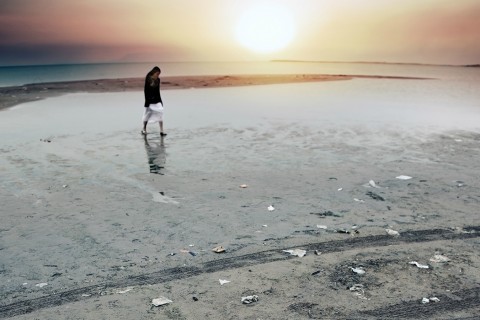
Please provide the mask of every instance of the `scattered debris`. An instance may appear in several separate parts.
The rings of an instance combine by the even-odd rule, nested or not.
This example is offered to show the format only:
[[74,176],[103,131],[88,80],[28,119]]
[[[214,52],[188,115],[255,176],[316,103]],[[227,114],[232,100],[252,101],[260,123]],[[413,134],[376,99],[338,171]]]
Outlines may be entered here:
[[225,248],[222,246],[218,246],[212,249],[212,251],[216,253],[223,253],[225,252]]
[[413,179],[412,178],[412,177],[404,175],[399,175],[401,176],[397,176],[396,179],[405,180]]
[[350,231],[348,230],[342,229],[336,230],[337,233],[342,233],[354,235],[355,234],[359,234],[359,231],[355,229]]
[[261,226],[263,227],[267,227],[269,226],[265,224],[263,225]]
[[457,182],[457,187],[461,187],[465,186],[465,183],[462,181],[455,181],[456,184]]
[[298,249],[294,249],[292,250],[282,250],[283,252],[290,253],[290,255],[299,256],[297,257],[302,257],[306,255],[306,250]]
[[123,294],[128,292],[132,290],[134,288],[132,287],[127,287],[126,289],[122,290],[117,290],[116,293],[119,294]]
[[381,196],[377,194],[370,191],[369,191],[365,194],[375,200],[381,201],[385,201],[385,199]]
[[365,274],[365,270],[362,268],[353,268],[352,266],[351,270],[355,273],[359,275],[361,275]]
[[92,295],[90,294],[83,294],[80,296],[85,297],[89,297]]
[[433,258],[430,259],[431,262],[437,263],[441,263],[450,261],[451,260],[447,257],[443,255],[439,254],[435,254]]
[[370,186],[375,188],[379,188],[381,187],[377,186],[374,180],[370,180],[368,184]]
[[194,296],[194,297],[191,298],[195,301],[198,301],[199,299],[198,298]]
[[268,210],[269,211],[273,211],[276,209],[271,205],[267,208]]
[[427,269],[430,267],[427,265],[423,265],[419,263],[416,261],[412,261],[410,262],[409,263],[409,264],[417,266],[418,268]]
[[309,213],[312,214],[322,217],[340,217],[342,216],[331,211],[325,211],[323,212],[313,212]]
[[322,229],[327,229],[327,226],[325,225],[318,225],[317,223],[317,228]]
[[392,229],[387,229],[389,228],[385,229],[385,231],[386,231],[388,235],[393,236],[399,236],[400,234],[399,232]]
[[165,297],[161,296],[160,297],[152,300],[152,304],[155,306],[159,306],[171,303],[174,302],[169,299]]
[[344,189],[341,187],[336,190],[338,191],[342,191]]
[[476,231],[475,230],[471,228],[467,228],[455,227],[455,231],[460,233],[469,234],[476,233]]
[[320,273],[321,273],[322,270],[318,270],[314,272],[310,275],[316,275]]
[[426,304],[430,302],[439,302],[440,300],[440,299],[436,297],[426,298],[424,298],[426,297],[422,298],[422,304]]
[[220,285],[227,284],[225,283],[230,283],[231,281],[219,279]]
[[[183,249],[181,249],[180,252],[183,253],[188,253],[193,256],[195,256],[198,254],[194,252],[189,250]],[[171,253],[170,255],[172,255]]]
[[354,201],[363,203],[364,202],[366,201],[356,198],[354,198]]
[[361,284],[356,284],[349,288],[349,290],[355,292],[355,295],[362,299],[368,299],[363,295],[365,295],[364,286]]
[[250,304],[258,301],[259,299],[257,295],[251,295],[249,296],[243,297],[241,298],[241,302],[244,304]]
[[41,288],[48,285],[48,283],[41,283],[34,285],[38,287]]
[[363,291],[364,286],[361,284],[356,284],[354,285],[348,289],[351,291]]
[[314,251],[315,255],[320,255],[323,253],[321,251],[317,250]]
[[66,188],[69,186],[66,184],[61,187]]
[[242,188],[246,188],[249,186],[246,184],[242,184],[238,187]]
[[166,256],[174,256],[177,254],[173,252],[171,253],[170,253]]

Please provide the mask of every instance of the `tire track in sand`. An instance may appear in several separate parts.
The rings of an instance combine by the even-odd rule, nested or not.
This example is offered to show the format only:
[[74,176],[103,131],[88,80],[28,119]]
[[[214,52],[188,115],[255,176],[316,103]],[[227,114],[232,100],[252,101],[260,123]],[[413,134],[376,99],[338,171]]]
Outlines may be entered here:
[[[55,293],[47,296],[15,302],[10,304],[0,306],[0,318],[6,318],[30,313],[42,309],[49,308],[101,296],[107,290],[132,286],[149,285],[158,284],[191,277],[202,274],[213,273],[221,270],[232,269],[290,259],[280,248],[215,260],[202,263],[197,266],[171,268],[155,272],[132,276],[88,286]],[[463,232],[457,232],[447,229],[433,229],[402,232],[399,238],[386,235],[376,235],[306,244],[296,247],[289,247],[283,249],[301,248],[308,251],[319,250],[324,254],[351,250],[404,244],[448,240],[460,240],[480,237],[480,226],[464,227]],[[363,315],[377,317],[385,315],[397,314],[402,317],[417,316],[420,311],[428,310],[429,314],[450,310],[458,310],[467,309],[480,305],[480,288],[472,288],[453,293],[458,299],[443,297],[447,303],[437,304],[431,304],[426,307],[418,305],[418,301],[405,302],[400,304],[392,305],[379,309],[367,311]]]

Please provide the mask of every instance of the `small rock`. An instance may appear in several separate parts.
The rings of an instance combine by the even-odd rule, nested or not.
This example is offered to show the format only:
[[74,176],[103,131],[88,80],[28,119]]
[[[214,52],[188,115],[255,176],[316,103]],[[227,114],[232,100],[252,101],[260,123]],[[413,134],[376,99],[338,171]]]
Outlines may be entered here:
[[212,251],[216,253],[223,253],[225,252],[225,248],[222,246],[218,246],[212,249]]

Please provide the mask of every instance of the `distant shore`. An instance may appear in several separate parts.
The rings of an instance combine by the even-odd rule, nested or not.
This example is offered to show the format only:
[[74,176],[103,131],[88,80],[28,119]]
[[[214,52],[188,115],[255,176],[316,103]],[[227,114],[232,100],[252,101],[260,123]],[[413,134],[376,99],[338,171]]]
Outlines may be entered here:
[[[24,103],[70,93],[83,92],[111,92],[134,91],[143,91],[144,78],[122,78],[120,79],[106,79],[60,82],[56,82],[28,84],[22,86],[4,87],[0,88],[0,110]],[[213,76],[186,76],[162,77],[161,90],[176,89],[220,87],[259,85],[291,83],[348,80],[355,78],[394,79],[426,79],[428,78],[364,75],[336,75],[314,74],[288,74],[286,75],[235,75]]]
[[430,66],[451,67],[480,67],[480,64],[454,65],[456,64],[436,64],[426,63],[404,62],[393,62],[371,61],[329,61],[307,60],[301,60],[279,59],[271,60],[271,62],[276,62],[299,63],[330,63],[353,64],[365,64],[396,65],[400,65],[423,66]]

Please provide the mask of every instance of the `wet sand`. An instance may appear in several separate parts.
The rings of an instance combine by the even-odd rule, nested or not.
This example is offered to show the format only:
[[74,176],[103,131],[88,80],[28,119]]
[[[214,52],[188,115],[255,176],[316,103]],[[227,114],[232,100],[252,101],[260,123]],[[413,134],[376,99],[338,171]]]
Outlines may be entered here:
[[[1,223],[0,228],[0,318],[25,319],[253,319],[473,319],[480,316],[479,236],[480,132],[471,113],[459,114],[462,125],[472,119],[472,126],[431,128],[436,122],[413,108],[392,112],[383,101],[374,107],[370,97],[360,94],[378,87],[374,81],[404,81],[400,79],[354,79],[358,84],[347,81],[165,91],[168,136],[162,139],[153,125],[145,139],[139,133],[142,91],[64,94],[2,110],[0,122]],[[154,308],[151,301],[163,295],[174,302]],[[306,249],[305,257],[291,256],[283,250]],[[257,295],[259,300],[249,305],[242,304],[241,297]],[[211,251],[218,244],[227,249],[223,254]],[[415,115],[418,122],[398,121]],[[399,235],[389,235],[385,229],[397,230]],[[424,304],[422,298],[439,298]],[[383,111],[381,122],[373,121]],[[222,286],[219,279],[231,281]]]

